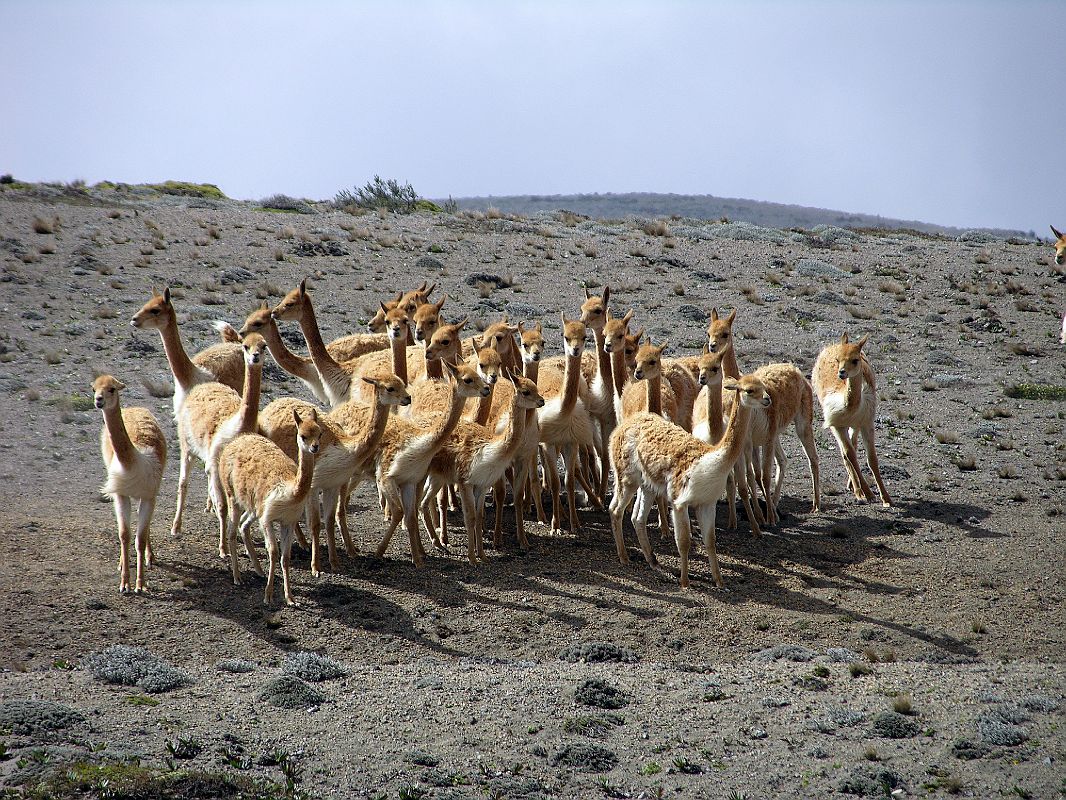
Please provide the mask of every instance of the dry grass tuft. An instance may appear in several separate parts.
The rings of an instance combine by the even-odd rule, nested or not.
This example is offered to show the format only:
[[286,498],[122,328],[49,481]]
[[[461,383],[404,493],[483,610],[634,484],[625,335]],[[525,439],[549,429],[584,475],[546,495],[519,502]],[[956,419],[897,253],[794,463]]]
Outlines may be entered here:
[[875,319],[878,315],[876,309],[866,309],[853,305],[849,305],[847,308],[848,314],[853,318],[861,320],[868,320]]
[[32,225],[32,229],[39,234],[54,234],[57,227],[59,218],[55,217],[52,221],[39,216],[35,216]]
[[666,237],[670,235],[669,227],[665,220],[648,220],[642,224],[641,229],[647,236],[655,236]]
[[943,429],[939,429],[934,432],[934,435],[937,441],[942,444],[955,444],[959,442],[959,436],[956,432]]

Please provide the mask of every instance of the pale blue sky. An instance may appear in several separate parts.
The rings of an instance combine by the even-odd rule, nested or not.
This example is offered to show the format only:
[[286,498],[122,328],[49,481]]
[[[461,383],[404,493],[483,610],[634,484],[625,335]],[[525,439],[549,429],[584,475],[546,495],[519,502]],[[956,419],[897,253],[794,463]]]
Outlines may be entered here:
[[1066,224],[1066,2],[762,2],[384,2],[208,2],[0,0],[0,170],[27,179],[152,181],[170,178],[218,183],[231,197],[254,198],[277,192],[321,198],[378,174],[410,181],[424,196],[631,191],[702,193],[844,209],[960,226],[1002,226],[1047,232],[1048,223]]

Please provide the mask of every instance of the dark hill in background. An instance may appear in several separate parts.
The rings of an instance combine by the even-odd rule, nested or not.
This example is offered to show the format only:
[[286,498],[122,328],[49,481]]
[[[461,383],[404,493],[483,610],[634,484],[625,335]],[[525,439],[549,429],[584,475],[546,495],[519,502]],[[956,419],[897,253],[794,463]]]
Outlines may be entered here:
[[[566,195],[523,195],[456,198],[460,209],[483,210],[493,206],[503,212],[527,215],[539,211],[552,211],[564,209],[599,219],[617,219],[631,215],[645,217],[665,217],[676,216],[714,220],[724,218],[777,228],[809,228],[822,224],[851,228],[905,228],[928,233],[957,236],[963,229],[910,220],[901,220],[875,215],[736,198],[723,198],[710,195],[693,195],[646,193],[589,193]],[[1036,233],[1002,229],[981,229],[1002,237],[1014,236],[1034,238]]]

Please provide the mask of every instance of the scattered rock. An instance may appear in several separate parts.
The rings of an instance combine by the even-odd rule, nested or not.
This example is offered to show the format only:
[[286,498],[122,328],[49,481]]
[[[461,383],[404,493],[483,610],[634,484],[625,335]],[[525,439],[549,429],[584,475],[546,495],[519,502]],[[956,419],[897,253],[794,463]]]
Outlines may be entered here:
[[859,661],[861,657],[859,653],[848,648],[840,647],[831,647],[826,650],[826,654],[830,661],[838,663],[851,663]]
[[414,267],[416,271],[428,272],[429,271],[438,271],[444,269],[443,263],[437,259],[431,256],[420,256],[415,262]]
[[335,241],[317,242],[309,242],[301,241],[295,246],[291,252],[295,255],[304,257],[325,256],[334,256],[336,257],[349,255],[349,251],[341,244]]
[[844,278],[849,276],[849,274],[827,262],[816,259],[802,258],[797,260],[796,264],[794,268],[798,274],[807,277],[819,277]]
[[816,655],[815,651],[799,645],[785,644],[780,644],[765,649],[755,654],[754,659],[767,662],[778,660],[787,660],[795,662],[807,662],[812,660]]
[[219,282],[224,285],[240,283],[246,283],[254,280],[256,276],[249,270],[242,267],[232,267],[222,271],[219,276]]
[[237,658],[225,659],[216,662],[216,667],[222,671],[232,673],[246,673],[254,671],[258,665],[254,662]]
[[611,643],[595,642],[583,642],[571,644],[559,652],[559,659],[571,663],[596,663],[603,662],[626,663],[636,663],[640,659],[631,649]]
[[494,285],[496,289],[504,288],[506,284],[505,279],[498,275],[489,273],[471,273],[465,278],[464,283],[469,286],[476,286],[481,283]]
[[689,304],[686,304],[679,307],[678,314],[685,320],[697,323],[704,323],[708,318],[708,314],[697,306]]

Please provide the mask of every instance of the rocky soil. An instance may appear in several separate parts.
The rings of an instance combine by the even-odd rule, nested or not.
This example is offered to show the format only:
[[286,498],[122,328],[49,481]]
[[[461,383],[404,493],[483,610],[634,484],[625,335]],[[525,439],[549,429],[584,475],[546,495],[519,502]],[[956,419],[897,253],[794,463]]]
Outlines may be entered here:
[[[138,762],[153,781],[223,776],[212,795],[254,778],[262,796],[381,797],[781,797],[849,794],[1059,797],[1066,785],[1064,556],[1066,351],[1058,342],[1066,280],[1047,246],[966,233],[957,240],[830,228],[799,232],[693,220],[590,220],[562,213],[520,218],[478,214],[352,215],[319,207],[311,214],[274,213],[246,203],[156,196],[39,199],[9,191],[0,199],[0,486],[0,778],[11,791],[102,796],[145,777],[116,767]],[[738,308],[736,347],[742,368],[785,359],[809,371],[820,347],[843,333],[871,335],[868,351],[879,381],[879,455],[896,507],[859,505],[844,493],[843,468],[828,433],[818,430],[825,509],[809,515],[810,484],[796,437],[783,439],[790,461],[782,523],[761,538],[718,527],[718,547],[728,592],[715,591],[704,560],[694,562],[692,590],[679,591],[674,543],[655,540],[661,567],[618,564],[605,513],[585,509],[586,534],[553,538],[533,524],[531,552],[508,549],[471,568],[461,548],[414,570],[400,536],[386,559],[346,559],[340,572],[313,579],[300,552],[294,573],[300,608],[264,607],[259,579],[235,588],[215,548],[212,518],[201,512],[206,480],[194,472],[183,537],[168,537],[177,469],[166,360],[155,331],[132,331],[127,321],[157,287],[171,286],[190,352],[216,341],[211,319],[240,323],[260,300],[273,301],[306,276],[326,339],[361,329],[379,300],[428,279],[448,294],[447,318],[542,320],[556,354],[559,310],[576,315],[585,287],[612,286],[612,305],[682,353],[697,351],[710,308]],[[96,368],[127,382],[126,404],[151,407],[168,432],[172,455],[153,527],[158,561],[146,596],[117,593],[117,540],[111,508],[97,493],[103,477],[89,386]],[[372,491],[354,494],[350,522],[369,553],[383,530]],[[264,402],[303,388],[271,364],[265,369]],[[142,647],[166,663],[145,665],[141,651],[101,652],[118,644]]]

